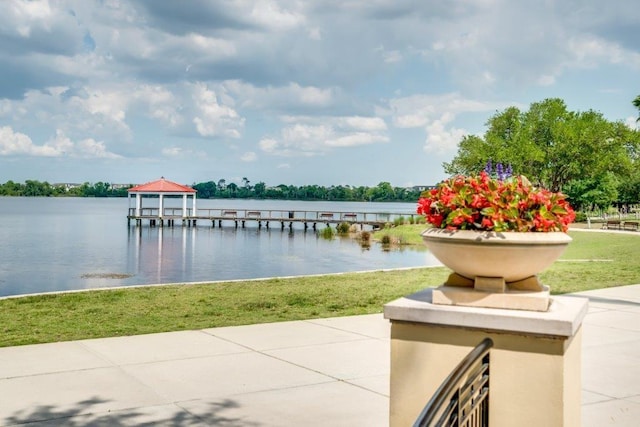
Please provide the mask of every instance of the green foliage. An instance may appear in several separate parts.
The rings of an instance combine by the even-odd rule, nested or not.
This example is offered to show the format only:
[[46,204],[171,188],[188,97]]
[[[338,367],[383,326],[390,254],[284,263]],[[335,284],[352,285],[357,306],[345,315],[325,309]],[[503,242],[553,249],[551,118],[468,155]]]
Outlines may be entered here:
[[337,233],[341,235],[345,235],[349,233],[351,226],[349,223],[344,222],[339,224],[338,224],[336,228],[337,229]]
[[[560,99],[547,99],[541,102],[531,104],[528,111],[522,111],[512,106],[488,119],[485,137],[467,136],[460,142],[457,154],[451,162],[443,164],[446,172],[453,175],[476,173],[481,170],[488,159],[512,166],[514,173],[527,176],[532,182],[554,191],[562,191],[572,181],[601,179],[608,172],[612,170],[620,183],[630,178],[636,166],[640,144],[640,132],[631,129],[622,122],[611,122],[605,119],[601,113],[590,110],[585,112],[574,112],[567,110],[565,103]],[[607,197],[611,195],[610,191],[605,191]]]
[[317,232],[322,237],[326,239],[332,239],[336,233],[333,228],[329,227],[331,226],[327,226]]
[[568,183],[564,191],[568,196],[571,203],[574,208],[584,210],[604,209],[610,206],[619,199],[618,191],[619,183],[618,179],[613,172],[606,172],[598,179],[591,179],[575,180]]

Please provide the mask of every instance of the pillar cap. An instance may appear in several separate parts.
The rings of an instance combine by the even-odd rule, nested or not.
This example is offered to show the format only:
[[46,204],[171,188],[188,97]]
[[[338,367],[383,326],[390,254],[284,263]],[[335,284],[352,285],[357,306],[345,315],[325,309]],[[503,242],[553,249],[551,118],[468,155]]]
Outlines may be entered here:
[[432,304],[433,289],[429,288],[393,301],[384,306],[384,317],[392,321],[402,321],[429,324],[431,325],[475,329],[500,332],[533,334],[560,337],[571,337],[576,334],[588,310],[588,299],[583,297],[565,296],[553,296],[547,312],[491,308],[469,307]]

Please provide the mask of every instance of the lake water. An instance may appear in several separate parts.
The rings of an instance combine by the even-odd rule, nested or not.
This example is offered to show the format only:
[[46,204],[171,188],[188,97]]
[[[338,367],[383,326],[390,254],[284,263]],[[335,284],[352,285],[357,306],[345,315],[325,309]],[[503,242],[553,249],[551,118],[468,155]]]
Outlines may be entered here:
[[[211,227],[211,221],[199,221],[197,227],[183,227],[177,220],[175,228],[127,225],[126,216],[130,201],[125,198],[24,198],[0,197],[0,296],[133,285],[275,277],[435,265],[439,263],[424,249],[394,249],[388,252],[375,242],[368,250],[362,248],[357,241],[347,238],[323,239],[311,229],[305,230],[302,224],[281,230],[279,223],[273,223],[269,229],[258,227],[256,222],[247,222],[246,228],[235,228],[232,222],[223,223],[223,227]],[[403,203],[302,202],[292,201],[232,200],[198,200],[198,209],[229,209],[333,211],[409,213],[415,212],[415,204]],[[114,275],[129,276],[120,278],[109,278]]]

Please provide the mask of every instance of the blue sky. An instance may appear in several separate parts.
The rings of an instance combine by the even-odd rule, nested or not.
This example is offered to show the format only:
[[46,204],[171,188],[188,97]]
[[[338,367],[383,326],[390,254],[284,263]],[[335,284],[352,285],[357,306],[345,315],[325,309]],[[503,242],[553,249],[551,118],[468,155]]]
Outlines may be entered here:
[[229,1],[115,0],[35,1],[2,0],[0,10],[0,182],[16,181],[144,183],[162,177],[184,184],[220,180],[241,183],[243,178],[272,185],[375,185],[384,181],[396,186],[433,184],[446,177],[441,164],[452,159],[463,135],[484,133],[487,118],[511,105],[526,109],[530,104],[551,97],[563,98],[571,111],[597,110],[611,121],[624,121],[634,128],[638,112],[630,102],[640,93],[640,8],[635,0],[601,1],[557,0],[535,1],[501,0],[317,0],[250,0]]

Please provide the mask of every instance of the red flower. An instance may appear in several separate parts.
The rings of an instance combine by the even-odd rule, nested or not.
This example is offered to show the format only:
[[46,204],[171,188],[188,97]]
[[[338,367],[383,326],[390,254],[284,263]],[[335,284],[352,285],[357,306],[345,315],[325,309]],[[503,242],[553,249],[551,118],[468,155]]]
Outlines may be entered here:
[[458,229],[471,229],[501,231],[567,231],[569,225],[575,218],[575,213],[562,194],[535,187],[523,176],[500,180],[492,178],[484,171],[476,176],[456,176],[441,183],[418,200],[417,212],[425,216],[428,222],[437,228]]

